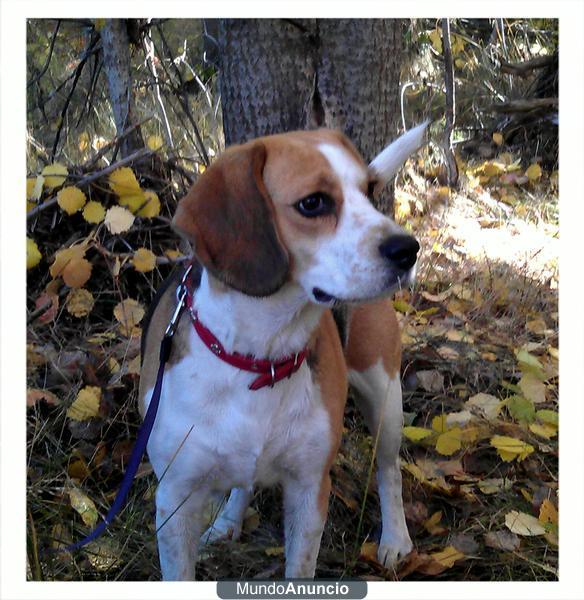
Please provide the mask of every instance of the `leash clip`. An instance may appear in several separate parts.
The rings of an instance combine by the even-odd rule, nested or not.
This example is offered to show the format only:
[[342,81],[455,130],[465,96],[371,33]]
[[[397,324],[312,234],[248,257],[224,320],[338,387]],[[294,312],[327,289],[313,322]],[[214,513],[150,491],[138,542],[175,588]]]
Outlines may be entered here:
[[187,280],[193,265],[191,263],[185,271],[176,291],[177,303],[175,310],[164,333],[164,337],[168,338],[173,336],[176,331],[180,317],[184,308],[186,305],[186,299],[188,291],[188,288],[186,284]]

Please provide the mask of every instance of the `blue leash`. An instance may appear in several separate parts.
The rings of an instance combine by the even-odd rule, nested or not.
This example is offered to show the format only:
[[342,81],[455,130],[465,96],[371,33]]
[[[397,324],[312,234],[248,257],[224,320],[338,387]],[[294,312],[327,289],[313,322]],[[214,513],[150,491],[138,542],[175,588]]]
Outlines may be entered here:
[[81,540],[63,548],[49,549],[49,553],[74,552],[98,538],[108,527],[123,507],[144,454],[156,417],[162,389],[163,377],[166,363],[169,359],[172,346],[172,339],[176,330],[182,312],[186,305],[187,288],[186,283],[187,278],[192,268],[191,264],[186,270],[177,291],[178,303],[161,342],[159,354],[159,366],[155,385],[149,405],[143,422],[139,430],[124,476],[114,500],[105,518],[97,527]]

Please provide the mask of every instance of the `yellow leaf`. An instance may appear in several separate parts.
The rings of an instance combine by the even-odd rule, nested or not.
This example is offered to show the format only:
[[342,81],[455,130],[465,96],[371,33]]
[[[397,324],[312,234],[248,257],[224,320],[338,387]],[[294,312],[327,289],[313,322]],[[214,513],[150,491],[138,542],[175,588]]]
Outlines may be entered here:
[[66,308],[69,313],[74,316],[80,318],[88,315],[93,308],[95,302],[93,296],[89,290],[80,288],[81,289],[74,289],[69,292],[66,302]]
[[414,311],[415,310],[413,306],[407,302],[403,300],[399,299],[395,299],[397,300],[393,300],[393,305],[396,311],[401,312],[399,313],[407,314]]
[[360,557],[373,562],[378,562],[377,556],[378,548],[378,544],[374,542],[364,542],[361,547],[360,552]]
[[438,535],[442,534],[446,531],[444,527],[439,525],[442,517],[442,511],[435,511],[428,519],[423,522],[423,526],[430,534],[434,535]]
[[120,197],[139,195],[142,191],[138,182],[131,168],[127,167],[122,167],[112,172],[109,177],[109,184],[114,193]]
[[431,42],[434,49],[437,53],[442,54],[442,41],[441,36],[438,30],[434,29],[428,36]]
[[75,400],[68,409],[65,415],[72,420],[81,421],[87,420],[98,415],[101,397],[101,388],[94,386],[87,386],[80,390]]
[[463,59],[459,57],[457,58],[456,58],[454,62],[454,66],[459,69],[461,69],[466,65],[466,61]]
[[33,268],[38,265],[43,255],[40,252],[36,243],[33,239],[27,237],[27,270]]
[[460,450],[462,444],[461,437],[462,433],[460,427],[453,427],[453,428],[441,434],[436,441],[436,451],[443,455],[449,456]]
[[138,211],[138,210],[144,207],[146,201],[144,192],[140,191],[139,193],[119,197],[119,202],[120,206],[127,207],[135,215]]
[[130,336],[134,328],[142,319],[145,313],[144,309],[135,299],[125,299],[125,300],[117,304],[113,311],[115,317],[120,324],[120,329],[124,335]]
[[139,248],[135,253],[132,259],[132,263],[135,269],[140,272],[150,272],[155,268],[156,264],[156,256],[149,250],[145,248]]
[[59,163],[53,163],[53,164],[46,166],[41,173],[44,177],[44,187],[49,191],[62,185],[65,181],[68,174],[67,167]]
[[84,244],[79,244],[56,252],[55,259],[50,268],[49,271],[52,277],[55,278],[61,275],[68,264],[73,260],[83,258],[85,254],[86,248]]
[[125,232],[133,225],[135,217],[131,212],[124,208],[117,206],[113,206],[106,212],[105,221],[105,225],[112,234],[117,234]]
[[527,370],[531,371],[532,370],[541,371],[543,368],[541,363],[536,357],[531,354],[524,348],[514,350],[515,355],[519,364],[519,366],[522,371]]
[[160,212],[160,201],[156,193],[150,190],[146,190],[144,193],[144,201],[146,203],[137,213],[138,216],[146,218],[152,218],[158,216]]
[[57,200],[59,207],[69,215],[71,215],[80,210],[85,204],[87,200],[86,196],[82,190],[74,186],[67,186],[60,190],[57,195]]
[[521,461],[534,451],[534,447],[519,439],[506,436],[502,436],[496,435],[491,438],[490,443],[496,448],[499,455],[505,462],[509,462],[517,458],[518,461]]
[[152,135],[147,138],[147,145],[151,150],[156,151],[161,148],[164,144],[164,141],[161,136],[157,135]]
[[536,536],[545,534],[546,530],[540,522],[533,516],[526,513],[516,511],[512,511],[505,515],[505,524],[508,529],[517,535],[526,536]]
[[183,256],[183,253],[178,250],[172,249],[168,249],[164,251],[164,255],[170,259],[173,260]]
[[34,189],[35,189],[36,178],[32,177],[33,178],[27,178],[26,192],[26,196],[28,200],[33,198]]
[[419,466],[413,463],[403,463],[401,467],[415,477],[414,478],[423,483],[428,480]]
[[407,426],[403,428],[403,435],[408,439],[414,442],[418,442],[434,433],[430,430],[425,428],[411,426]]
[[96,224],[100,223],[104,220],[105,216],[105,209],[101,203],[96,201],[90,201],[84,208],[82,214],[83,218],[89,223]]
[[265,554],[268,556],[274,556],[283,555],[284,553],[284,547],[282,546],[279,546],[275,547],[269,547],[264,550]]
[[528,167],[528,168],[525,172],[525,174],[532,183],[540,179],[542,174],[542,170],[539,164],[535,163]]
[[83,152],[89,148],[90,140],[89,134],[85,131],[79,135],[78,142],[78,147],[80,152]]
[[434,417],[432,421],[432,428],[435,432],[440,433],[444,433],[447,429],[447,415],[443,414]]
[[79,288],[84,286],[91,276],[92,265],[86,258],[74,258],[67,264],[62,273],[63,280],[65,284],[73,288]]
[[505,480],[501,478],[489,478],[481,480],[477,483],[477,486],[482,493],[487,494],[493,494],[499,492],[503,486]]
[[559,359],[559,349],[551,346],[549,346],[547,350],[550,355],[551,356],[557,360]]
[[504,140],[503,135],[499,132],[495,132],[494,134],[493,132],[492,138],[494,142],[497,146],[501,146],[502,145]]
[[546,498],[543,501],[540,507],[539,520],[542,523],[549,523],[557,525],[559,521],[558,514],[558,510],[550,500]]
[[105,21],[107,21],[103,18],[97,18],[95,19],[94,20],[94,27],[97,32],[101,31],[105,25]]
[[537,319],[526,322],[526,328],[533,333],[542,335],[547,329],[546,322],[542,319]]
[[529,425],[530,431],[536,435],[543,438],[547,439],[551,439],[557,435],[558,431],[557,427],[549,424],[541,424],[533,423]]
[[490,161],[484,163],[481,168],[483,175],[490,178],[491,177],[499,175],[505,172],[505,167],[504,163],[499,162],[495,161]]
[[97,510],[92,500],[85,494],[76,488],[74,488],[69,491],[69,495],[72,508],[80,515],[83,521],[87,526],[92,528],[96,525],[98,518]]
[[523,393],[523,395],[534,403],[542,403],[546,401],[546,385],[538,379],[535,375],[530,372],[524,374],[518,383],[519,387]]
[[440,563],[440,564],[449,568],[453,566],[457,560],[461,560],[466,558],[464,554],[459,551],[453,546],[448,546],[442,550],[442,551],[430,554],[430,557]]

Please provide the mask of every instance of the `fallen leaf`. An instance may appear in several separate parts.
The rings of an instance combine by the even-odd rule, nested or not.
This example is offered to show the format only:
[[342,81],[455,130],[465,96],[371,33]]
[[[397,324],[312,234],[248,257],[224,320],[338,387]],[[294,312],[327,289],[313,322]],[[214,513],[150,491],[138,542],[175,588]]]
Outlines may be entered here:
[[96,201],[89,201],[85,206],[82,213],[83,218],[89,223],[94,224],[100,223],[104,220],[106,212],[105,209],[101,203]]
[[536,416],[541,422],[557,426],[559,425],[559,416],[558,412],[546,409],[536,411]]
[[504,140],[503,136],[500,132],[496,132],[492,134],[492,138],[494,142],[497,146],[501,146],[502,145]]
[[111,188],[117,196],[121,198],[138,195],[142,193],[141,188],[132,169],[128,167],[123,167],[117,169],[110,174],[108,180]]
[[442,511],[435,511],[428,519],[423,522],[423,527],[432,535],[443,535],[447,533],[447,529],[443,526],[439,525],[442,517]]
[[72,215],[77,212],[86,204],[87,200],[85,193],[75,186],[67,186],[60,190],[57,195],[57,201],[60,208],[69,215]]
[[92,500],[83,492],[76,488],[72,488],[69,492],[69,495],[72,508],[79,514],[86,525],[92,528],[96,525],[98,517],[97,510]]
[[364,559],[371,562],[378,563],[377,553],[378,549],[378,544],[374,542],[364,542],[361,547],[360,552],[360,558]]
[[437,348],[437,352],[443,359],[448,360],[454,360],[452,361],[458,360],[460,356],[459,352],[449,346],[443,345]]
[[57,317],[59,306],[59,296],[56,294],[51,294],[44,292],[35,300],[35,308],[40,309],[46,305],[46,309],[37,319],[37,321],[42,324],[47,324],[52,322]]
[[155,268],[156,264],[156,258],[155,254],[151,251],[145,248],[140,248],[136,250],[136,251],[132,259],[132,263],[135,269],[140,272],[150,272]]
[[117,234],[122,233],[130,229],[134,222],[135,216],[128,210],[120,206],[113,206],[106,212],[105,221],[105,225],[112,234]]
[[464,554],[459,551],[453,546],[449,545],[441,551],[434,553],[430,554],[431,558],[441,564],[449,568],[450,568],[454,565],[456,561],[462,560],[466,558]]
[[65,181],[68,174],[68,170],[67,167],[59,163],[54,163],[47,166],[41,172],[44,178],[44,187],[49,191],[62,185]]
[[87,316],[93,308],[95,302],[93,296],[89,290],[81,288],[73,289],[69,292],[66,302],[66,310],[72,315],[79,318]]
[[539,521],[544,524],[549,523],[556,525],[559,523],[558,511],[554,504],[547,498],[543,500],[540,508],[539,517]]
[[486,545],[495,549],[512,552],[518,549],[520,545],[520,539],[516,534],[502,530],[486,533],[484,537]]
[[102,537],[87,545],[87,551],[86,555],[91,567],[97,571],[107,571],[120,562],[120,550],[119,545],[116,540],[108,537]]
[[76,421],[84,421],[92,418],[98,415],[99,411],[101,396],[101,388],[94,386],[87,386],[80,390],[75,400],[67,410],[66,415],[69,418]]
[[419,383],[423,389],[429,392],[441,392],[444,388],[444,377],[438,370],[420,370],[422,371],[417,371],[416,376]]
[[510,489],[513,483],[510,479],[496,478],[487,478],[480,480],[477,484],[477,486],[481,492],[488,495],[496,493],[502,490]]
[[86,258],[74,258],[66,265],[62,273],[63,280],[65,284],[73,288],[79,288],[84,286],[91,276],[92,269],[92,265]]
[[120,329],[123,335],[130,336],[133,331],[135,326],[140,322],[144,315],[145,311],[141,304],[133,299],[126,299],[119,303],[118,303],[114,309],[113,314],[120,324]]
[[544,424],[533,423],[529,425],[530,431],[542,438],[549,439],[553,438],[557,435],[558,431],[557,427],[553,425],[544,423]]
[[440,435],[436,441],[436,451],[443,455],[449,456],[460,450],[462,444],[461,435],[461,430],[458,426],[453,428]]
[[535,404],[546,402],[546,385],[541,381],[532,373],[529,372],[524,374],[518,383],[518,385],[524,396]]
[[530,165],[525,172],[525,174],[532,183],[540,179],[542,175],[542,170],[540,164],[535,163]]
[[55,258],[49,270],[50,274],[54,278],[61,276],[68,264],[75,259],[80,259],[84,257],[86,250],[85,244],[79,244],[58,251],[55,256]]
[[465,555],[472,555],[477,553],[479,549],[479,546],[474,536],[470,534],[458,533],[453,535],[450,541],[452,546]]
[[61,402],[57,396],[53,393],[47,390],[40,389],[36,388],[28,388],[27,391],[27,397],[26,399],[27,407],[31,407],[35,406],[39,402],[43,401],[52,406],[59,405]]
[[505,400],[505,404],[508,411],[512,418],[519,422],[530,423],[535,419],[535,408],[532,402],[528,399],[518,395],[514,395],[509,397]]
[[282,546],[277,546],[275,547],[269,547],[264,550],[264,553],[268,556],[279,556],[284,554],[284,547]]
[[161,204],[157,194],[153,191],[147,189],[144,193],[144,197],[145,205],[137,211],[137,215],[144,218],[152,218],[158,216],[160,213]]
[[410,304],[404,300],[400,299],[393,300],[393,305],[396,311],[404,314],[408,314],[415,311],[414,307]]
[[496,448],[499,455],[505,462],[509,462],[515,459],[521,461],[534,451],[534,447],[519,439],[506,436],[502,436],[496,435],[491,438],[490,443]]
[[38,265],[42,258],[42,254],[40,252],[36,243],[33,239],[26,237],[27,245],[27,260],[26,264],[27,270],[33,268]]
[[161,136],[157,135],[150,135],[147,139],[147,145],[151,150],[156,151],[161,148],[164,144],[164,141]]
[[542,319],[537,319],[526,322],[526,328],[531,332],[537,334],[543,334],[547,329],[546,322]]
[[408,439],[414,442],[420,441],[433,434],[431,430],[424,428],[412,426],[403,427],[403,435]]
[[501,409],[502,403],[498,398],[489,394],[482,393],[478,393],[465,402],[465,407],[474,412],[475,411],[484,416],[490,420],[496,419]]
[[505,526],[512,532],[521,536],[536,536],[545,534],[546,530],[536,517],[533,516],[526,513],[520,512],[514,510],[505,515]]

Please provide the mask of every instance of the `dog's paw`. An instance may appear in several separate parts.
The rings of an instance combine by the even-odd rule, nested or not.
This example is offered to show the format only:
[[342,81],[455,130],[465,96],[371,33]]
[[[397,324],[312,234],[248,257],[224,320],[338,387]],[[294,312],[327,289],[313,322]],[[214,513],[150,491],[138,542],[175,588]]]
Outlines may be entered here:
[[399,564],[413,549],[413,545],[407,533],[405,535],[399,538],[394,537],[390,539],[385,539],[382,537],[379,544],[377,553],[378,561],[388,569],[395,569]]
[[237,540],[241,533],[241,527],[230,520],[218,518],[214,523],[210,525],[200,538],[200,544],[203,545],[210,544],[216,541],[227,540]]

